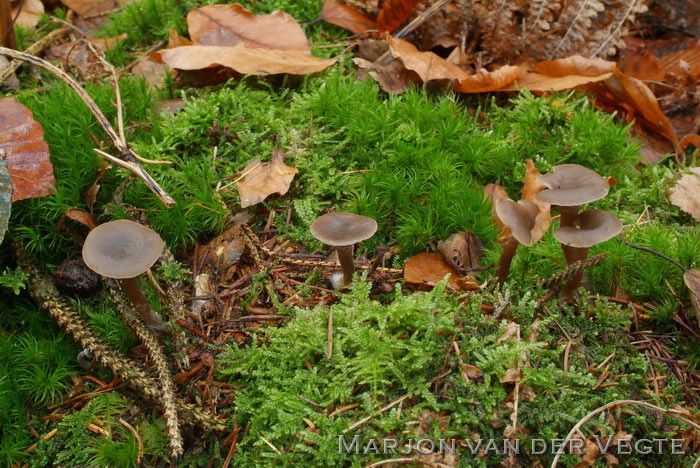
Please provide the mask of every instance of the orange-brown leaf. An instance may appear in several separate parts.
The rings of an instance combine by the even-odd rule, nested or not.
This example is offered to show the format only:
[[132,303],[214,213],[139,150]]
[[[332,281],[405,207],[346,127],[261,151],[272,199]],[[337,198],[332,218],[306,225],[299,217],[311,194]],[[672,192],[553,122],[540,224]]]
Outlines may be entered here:
[[687,135],[682,138],[680,142],[680,147],[685,150],[687,147],[691,145],[699,149],[700,149],[700,135],[696,134],[690,134],[692,135]]
[[381,32],[382,31],[391,32],[394,30],[404,22],[415,8],[423,0],[385,0],[377,17],[377,24]]
[[571,89],[585,85],[592,82],[603,81],[611,77],[611,73],[608,73],[594,77],[578,75],[571,75],[559,77],[551,76],[547,76],[542,74],[529,72],[524,74],[511,86],[507,86],[502,90],[508,90],[527,89],[531,91],[544,92],[551,92]]
[[[45,10],[43,3],[39,0],[24,0],[21,11],[17,17],[16,24],[27,28],[34,28],[38,23]],[[12,15],[13,19],[17,14],[18,6],[12,8]]]
[[692,173],[683,175],[673,188],[669,189],[670,199],[671,203],[678,207],[685,212],[691,215],[696,221],[700,221],[700,167],[695,167],[690,169]]
[[310,47],[304,31],[293,17],[286,12],[276,11],[267,15],[256,16],[239,4],[216,4],[206,6],[190,11],[187,16],[188,27],[191,39],[195,44],[213,46],[234,46],[242,44],[250,48],[289,50],[310,52]]
[[490,199],[492,203],[492,221],[498,226],[499,230],[498,242],[503,243],[511,236],[511,230],[502,223],[496,213],[495,209],[496,201],[500,199],[511,199],[503,187],[497,184],[487,184],[484,188],[484,194],[485,198]]
[[79,209],[71,209],[65,212],[65,216],[73,220],[82,224],[87,227],[91,230],[95,228],[97,224],[94,218],[91,214]]
[[263,163],[257,158],[249,163],[243,171],[244,177],[236,183],[240,197],[242,208],[254,205],[262,201],[270,195],[276,193],[283,195],[287,192],[294,177],[299,171],[295,168],[283,163],[284,155],[281,150],[276,149],[273,155],[272,161]]
[[462,93],[478,93],[501,90],[512,83],[526,71],[518,66],[514,66],[506,65],[492,72],[483,69],[475,75],[471,75],[454,87],[454,91]]
[[612,76],[605,81],[607,87],[619,102],[629,105],[635,112],[638,118],[643,118],[651,128],[667,138],[673,143],[675,148],[679,149],[679,143],[675,132],[669,120],[662,111],[656,98],[644,82],[623,73],[615,69]]
[[62,3],[80,16],[97,15],[105,13],[115,9],[121,5],[129,3],[131,0],[61,0]]
[[531,158],[526,161],[526,173],[522,191],[522,199],[534,202],[537,206],[539,211],[535,219],[535,223],[531,231],[532,243],[538,242],[549,229],[550,219],[550,204],[538,201],[536,197],[537,193],[546,188],[540,181],[540,174]]
[[355,6],[341,3],[331,0],[326,0],[324,4],[320,15],[322,19],[332,24],[339,26],[356,34],[361,34],[371,30],[376,30],[377,26],[376,22]]
[[287,50],[250,48],[240,45],[235,47],[215,46],[186,46],[154,52],[152,56],[154,60],[163,62],[173,68],[184,70],[200,70],[220,66],[228,67],[239,73],[259,75],[284,73],[302,75],[320,71],[332,66],[338,58],[324,59],[315,57],[298,50]]
[[700,325],[700,271],[692,269],[685,272],[684,277],[684,281],[690,292],[691,300],[693,307],[695,311],[698,322]]
[[7,169],[12,179],[12,201],[45,196],[53,194],[55,181],[47,144],[44,140],[44,132],[40,124],[34,119],[31,111],[11,97],[0,98],[0,156],[3,152],[7,165]]
[[448,281],[447,286],[452,289],[457,290],[473,289],[478,287],[474,281],[461,279],[456,272],[446,261],[441,254],[435,253],[421,253],[409,259],[404,266],[404,280],[410,283],[433,286],[437,285],[447,274],[451,275]]
[[571,75],[578,75],[588,77],[596,77],[608,73],[612,73],[616,63],[599,59],[590,59],[577,55],[567,57],[567,58],[541,62],[533,67],[535,71],[543,75],[554,77],[563,77]]
[[407,69],[412,70],[417,73],[424,82],[441,79],[456,80],[464,80],[469,78],[469,74],[457,66],[449,62],[432,52],[420,52],[414,45],[407,41],[400,39],[391,37],[387,35],[387,39],[393,56],[401,61]]

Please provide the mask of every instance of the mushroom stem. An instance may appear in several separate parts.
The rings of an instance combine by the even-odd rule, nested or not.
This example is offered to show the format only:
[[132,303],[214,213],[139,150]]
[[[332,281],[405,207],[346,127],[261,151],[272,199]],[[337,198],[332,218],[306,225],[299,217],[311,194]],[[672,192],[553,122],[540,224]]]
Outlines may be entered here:
[[[580,206],[559,206],[560,216],[560,227],[567,227],[576,228],[576,219],[577,219]],[[585,256],[579,259],[580,250],[574,247],[568,246],[562,243],[561,245],[567,264],[570,265],[579,260],[584,260]],[[585,255],[587,255],[586,251]]]
[[512,236],[503,244],[503,251],[499,259],[496,271],[498,282],[499,285],[503,284],[507,279],[513,258],[520,243]]
[[148,326],[155,330],[162,331],[165,329],[162,319],[150,306],[143,292],[138,283],[137,277],[125,278],[120,280],[122,289],[132,303],[135,309]]
[[354,245],[349,245],[345,246],[337,246],[337,252],[343,274],[342,284],[345,286],[349,285],[351,283],[354,272],[354,261],[353,257]]
[[[563,303],[569,304],[574,302],[575,293],[580,284],[584,274],[584,269],[582,269],[572,276],[562,289],[560,294],[560,298]],[[566,246],[571,250],[574,257],[574,261],[569,262],[567,257],[567,263],[571,264],[579,260],[584,260],[588,257],[589,248],[577,248]],[[564,247],[563,243],[561,247]]]

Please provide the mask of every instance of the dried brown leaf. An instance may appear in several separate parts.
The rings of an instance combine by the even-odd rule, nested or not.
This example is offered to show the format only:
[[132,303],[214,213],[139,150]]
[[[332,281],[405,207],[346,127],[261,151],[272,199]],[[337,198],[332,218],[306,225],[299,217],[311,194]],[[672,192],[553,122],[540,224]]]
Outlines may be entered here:
[[685,150],[688,146],[692,145],[696,148],[700,149],[700,135],[696,134],[689,134],[691,135],[686,135],[681,139],[680,143],[680,147]]
[[121,5],[129,4],[131,0],[61,0],[62,3],[80,16],[98,15],[115,9]]
[[404,266],[404,280],[410,283],[433,286],[437,285],[447,274],[451,275],[448,281],[448,287],[454,290],[461,290],[479,288],[470,278],[466,279],[459,278],[457,273],[445,260],[440,253],[421,253],[409,259]]
[[596,77],[612,72],[615,67],[615,62],[607,61],[600,59],[590,59],[575,55],[562,59],[540,62],[533,67],[535,72],[552,77],[565,77],[571,75],[579,75],[585,77]]
[[[64,216],[82,224],[87,227],[91,230],[97,226],[96,219],[95,221],[94,216],[89,213],[79,209],[71,209],[65,212]],[[63,224],[61,221],[61,225]]]
[[524,74],[515,81],[513,85],[504,87],[503,90],[510,90],[527,89],[531,91],[542,92],[549,92],[565,90],[576,88],[591,83],[605,80],[611,77],[610,73],[605,74],[593,77],[578,75],[571,75],[559,77],[549,76],[537,73],[528,72]]
[[386,65],[371,62],[361,58],[354,58],[353,61],[358,67],[358,79],[361,80],[368,74],[379,84],[384,91],[394,94],[399,94],[407,90],[411,85],[420,83],[420,79],[416,73],[406,68],[403,63],[397,60],[393,60]]
[[586,438],[584,445],[582,449],[583,453],[581,454],[576,451],[573,454],[582,456],[582,460],[573,467],[576,468],[585,468],[590,467],[595,465],[597,457],[599,453],[599,448],[598,444]]
[[700,324],[700,271],[692,269],[685,272],[684,277],[684,281],[690,292],[691,301],[699,324]]
[[511,236],[511,230],[502,223],[497,215],[496,216],[495,207],[496,201],[500,199],[510,199],[510,198],[503,187],[497,184],[487,184],[484,188],[484,196],[492,201],[492,220],[499,228],[498,242],[503,243]]
[[332,24],[339,26],[356,34],[362,34],[370,30],[376,30],[377,26],[376,22],[355,6],[341,3],[330,0],[326,0],[324,4],[320,15],[322,19]]
[[539,211],[535,219],[535,223],[531,231],[532,243],[538,242],[542,238],[549,228],[550,220],[550,204],[538,201],[536,196],[538,192],[546,188],[540,181],[540,174],[531,158],[526,161],[526,173],[522,191],[522,199],[534,202],[537,206]]
[[500,383],[512,383],[519,382],[522,377],[522,373],[521,369],[509,368],[500,380]]
[[501,337],[497,340],[497,344],[501,344],[503,342],[511,339],[519,335],[520,328],[518,324],[514,322],[508,322],[506,329]]
[[100,72],[104,71],[103,66],[99,59],[91,49],[90,45],[99,53],[103,53],[107,50],[113,48],[118,42],[126,39],[127,35],[123,34],[117,37],[107,38],[92,38],[69,42],[59,45],[50,47],[46,52],[46,59],[63,62],[64,64],[76,67],[86,74]]
[[677,182],[676,185],[669,190],[670,199],[671,203],[678,207],[683,211],[691,215],[696,221],[700,221],[700,167],[689,168],[692,173],[683,175]]
[[285,50],[250,48],[240,45],[235,47],[215,46],[186,46],[154,52],[152,56],[154,60],[163,62],[173,68],[183,70],[199,70],[222,66],[230,68],[239,73],[259,75],[284,73],[302,75],[321,71],[336,63],[337,58],[325,59],[315,57],[298,50]]
[[478,93],[501,90],[511,84],[523,74],[525,70],[518,66],[505,65],[492,72],[482,69],[479,73],[469,76],[454,87],[454,91],[462,93]]
[[[45,11],[43,3],[39,0],[23,0],[22,9],[17,17],[16,24],[28,28],[35,28]],[[17,14],[18,5],[12,9],[12,17],[14,18]]]
[[291,183],[298,171],[296,168],[283,163],[284,155],[282,151],[278,148],[273,153],[272,161],[263,163],[257,158],[249,163],[243,171],[244,177],[236,183],[240,197],[242,208],[254,205],[262,201],[272,194],[275,193],[283,195],[287,192]]
[[387,36],[388,41],[392,55],[403,63],[406,68],[417,73],[421,80],[425,82],[433,80],[443,79],[452,80],[465,80],[469,78],[469,74],[463,70],[432,52],[421,52],[411,43],[400,39]]
[[187,16],[188,29],[192,40],[196,45],[221,46],[235,46],[241,44],[251,48],[291,50],[310,52],[309,43],[303,30],[294,18],[286,12],[278,11],[265,15],[256,16],[239,4],[216,4],[206,6],[190,11]]
[[190,39],[181,36],[173,29],[168,29],[168,48],[172,48],[191,45],[194,45]]
[[385,0],[377,17],[377,25],[381,31],[391,32],[394,30],[404,22],[415,8],[423,0]]
[[34,119],[31,111],[11,97],[0,98],[0,158],[2,153],[7,163],[7,170],[12,179],[12,201],[45,196],[54,194],[54,188],[55,183],[53,171],[49,156],[49,149],[47,144],[44,140],[44,132],[40,124]]

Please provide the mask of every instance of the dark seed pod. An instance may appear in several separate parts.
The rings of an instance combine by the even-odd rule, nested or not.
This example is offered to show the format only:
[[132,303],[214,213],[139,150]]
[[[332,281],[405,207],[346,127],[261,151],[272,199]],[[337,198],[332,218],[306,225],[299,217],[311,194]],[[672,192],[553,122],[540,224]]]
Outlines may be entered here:
[[101,279],[99,275],[86,266],[81,257],[76,259],[64,261],[57,269],[54,274],[55,281],[58,288],[62,293],[84,296],[91,294],[97,290],[101,283]]

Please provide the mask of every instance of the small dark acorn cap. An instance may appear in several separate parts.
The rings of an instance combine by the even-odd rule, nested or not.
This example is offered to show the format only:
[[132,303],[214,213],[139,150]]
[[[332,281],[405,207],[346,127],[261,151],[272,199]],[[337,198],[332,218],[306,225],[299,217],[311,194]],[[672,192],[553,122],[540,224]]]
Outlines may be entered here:
[[503,224],[511,230],[511,234],[521,245],[530,246],[532,241],[531,231],[534,226],[536,217],[539,212],[537,205],[529,200],[521,200],[517,202],[506,198],[502,198],[495,201],[495,213]]
[[117,220],[101,224],[90,232],[85,241],[82,252],[84,261],[89,268],[103,276],[116,279],[133,278],[147,271],[159,258],[165,243],[156,232],[149,228],[133,221],[125,220]]
[[536,197],[538,201],[560,206],[578,206],[604,198],[609,193],[609,182],[594,171],[576,164],[555,165],[552,172],[540,176],[539,181],[548,188],[537,193]]
[[568,227],[561,227],[553,232],[554,237],[560,242],[565,245],[580,248],[587,248],[610,239],[618,234],[622,231],[622,224],[614,215],[606,211],[597,209],[593,209],[582,212],[578,215],[576,223],[580,228]]
[[333,246],[343,246],[352,245],[367,239],[373,236],[377,230],[377,224],[374,219],[364,216],[346,212],[333,212],[324,215],[315,220],[309,229],[314,237],[325,244]]

